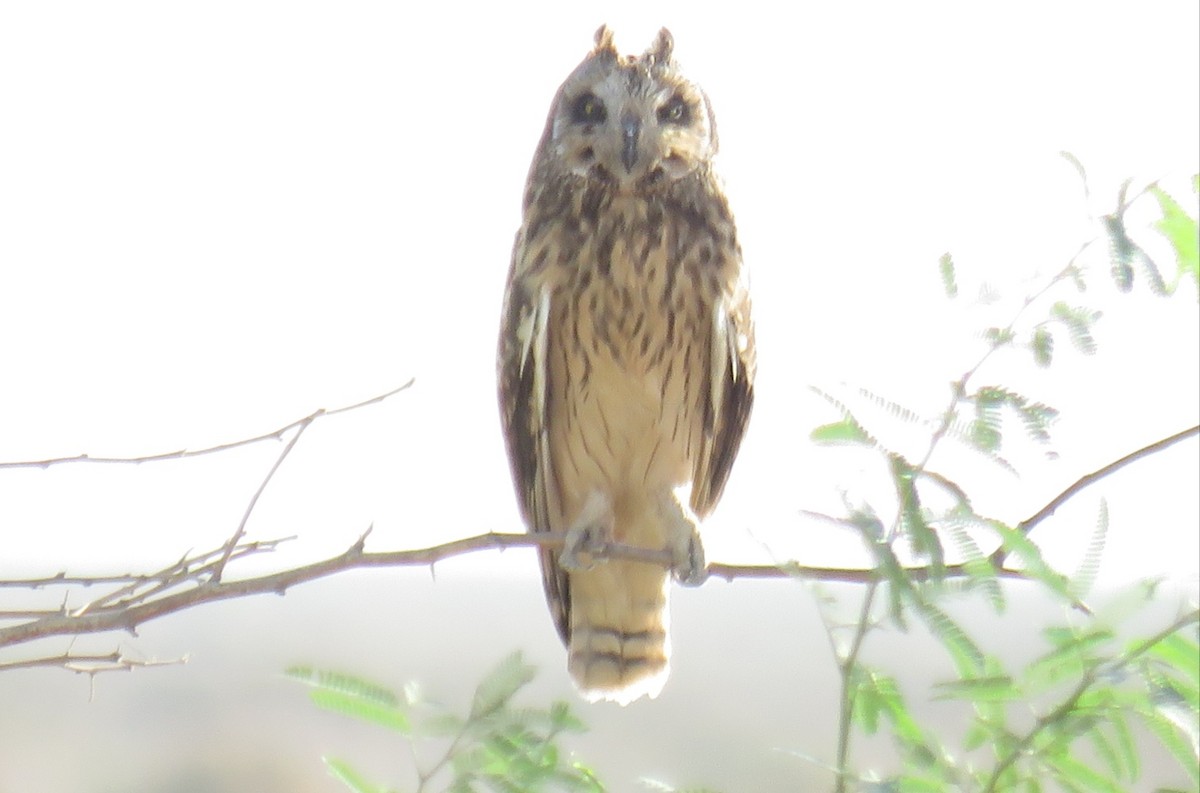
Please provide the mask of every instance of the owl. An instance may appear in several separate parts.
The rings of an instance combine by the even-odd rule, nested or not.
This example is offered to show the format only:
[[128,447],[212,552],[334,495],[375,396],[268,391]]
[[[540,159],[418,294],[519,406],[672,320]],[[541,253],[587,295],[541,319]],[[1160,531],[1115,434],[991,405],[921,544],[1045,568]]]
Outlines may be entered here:
[[[608,27],[599,28],[593,49],[559,87],[529,172],[503,305],[498,357],[499,394],[504,435],[522,515],[531,532],[565,532],[564,545],[539,551],[545,591],[555,625],[568,650],[568,671],[585,699],[627,702],[659,693],[669,672],[668,596],[671,577],[689,586],[703,581],[707,569],[697,523],[712,511],[721,495],[752,411],[755,358],[750,302],[734,220],[713,166],[718,144],[715,119],[706,94],[682,73],[673,57],[673,36],[664,28],[644,55],[620,56]],[[603,557],[610,542],[665,552],[671,565]]]

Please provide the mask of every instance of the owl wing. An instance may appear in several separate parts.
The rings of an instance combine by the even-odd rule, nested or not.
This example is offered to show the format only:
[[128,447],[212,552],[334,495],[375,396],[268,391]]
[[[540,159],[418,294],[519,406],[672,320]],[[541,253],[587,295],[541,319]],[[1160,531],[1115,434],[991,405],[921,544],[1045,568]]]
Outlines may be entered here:
[[[544,285],[538,286],[522,276],[523,240],[517,239],[505,297],[497,364],[502,425],[513,478],[522,514],[527,525],[533,533],[554,531],[550,516],[557,514],[556,491],[549,468],[550,461],[547,419],[547,343],[550,312],[550,289]],[[557,563],[553,549],[540,549],[540,557],[545,591],[555,624],[565,643],[568,636],[568,578]]]
[[707,393],[703,398],[704,442],[694,466],[691,506],[696,515],[703,518],[715,507],[721,496],[747,426],[753,402],[753,383],[756,365],[755,345],[748,292],[740,278],[732,293],[714,305]]

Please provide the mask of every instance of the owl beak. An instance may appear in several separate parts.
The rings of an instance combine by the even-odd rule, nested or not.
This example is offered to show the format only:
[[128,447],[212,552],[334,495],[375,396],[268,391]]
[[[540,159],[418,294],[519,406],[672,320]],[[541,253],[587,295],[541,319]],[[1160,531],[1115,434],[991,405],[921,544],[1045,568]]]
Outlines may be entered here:
[[640,134],[640,122],[635,119],[624,119],[621,124],[622,143],[621,160],[627,173],[632,173],[638,159],[638,145]]

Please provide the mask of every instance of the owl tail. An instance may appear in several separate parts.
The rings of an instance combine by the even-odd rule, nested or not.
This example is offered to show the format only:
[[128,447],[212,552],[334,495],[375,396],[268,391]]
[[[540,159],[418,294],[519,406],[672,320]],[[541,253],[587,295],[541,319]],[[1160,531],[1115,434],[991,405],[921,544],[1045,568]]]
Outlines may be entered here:
[[590,701],[609,700],[624,705],[642,696],[657,697],[669,672],[668,602],[668,572],[663,566],[615,559],[608,559],[587,570],[571,572],[570,580],[569,672],[585,698]]

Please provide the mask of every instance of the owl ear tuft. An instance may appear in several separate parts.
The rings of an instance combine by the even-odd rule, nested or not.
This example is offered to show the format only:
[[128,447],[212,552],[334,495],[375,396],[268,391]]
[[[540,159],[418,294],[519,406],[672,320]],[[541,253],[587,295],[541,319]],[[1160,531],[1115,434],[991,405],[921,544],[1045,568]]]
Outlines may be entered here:
[[617,54],[613,38],[613,32],[606,24],[602,24],[597,30],[594,37],[595,47],[594,45],[593,55],[611,55],[615,57]]
[[656,65],[660,64],[665,65],[671,61],[673,53],[674,42],[673,37],[669,30],[664,27],[659,32],[654,42],[647,51],[646,57],[651,63]]

